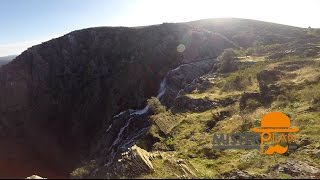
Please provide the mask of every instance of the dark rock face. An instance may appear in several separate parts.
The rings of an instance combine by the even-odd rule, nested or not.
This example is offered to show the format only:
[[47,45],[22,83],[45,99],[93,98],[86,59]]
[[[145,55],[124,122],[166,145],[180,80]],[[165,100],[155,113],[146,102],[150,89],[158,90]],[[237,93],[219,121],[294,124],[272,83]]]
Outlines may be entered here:
[[[0,105],[1,115],[0,120],[1,138],[29,142],[29,146],[34,147],[39,154],[45,154],[49,157],[53,157],[58,152],[65,155],[66,159],[58,158],[68,162],[79,158],[68,158],[70,153],[77,157],[88,153],[91,145],[97,136],[110,126],[113,115],[126,109],[143,107],[147,98],[156,95],[161,81],[166,75],[168,71],[182,64],[218,56],[222,50],[233,45],[227,42],[218,44],[225,39],[218,36],[212,37],[208,34],[193,31],[192,27],[182,24],[163,24],[163,25],[140,28],[95,28],[76,31],[61,37],[31,48],[24,52],[13,61],[0,69]],[[189,72],[191,80],[206,70]],[[177,52],[177,46],[182,43],[187,49],[183,52]],[[0,147],[5,147],[0,141]],[[24,162],[15,162],[20,165]],[[109,137],[114,140],[117,137]],[[208,66],[203,69],[212,68]]]
[[184,64],[168,72],[167,76],[166,77],[166,90],[162,98],[163,102],[167,107],[171,107],[180,90],[183,89],[191,84],[196,83],[194,82],[199,81],[199,77],[204,74],[209,72],[216,63],[218,61],[215,59],[206,59],[194,63]]

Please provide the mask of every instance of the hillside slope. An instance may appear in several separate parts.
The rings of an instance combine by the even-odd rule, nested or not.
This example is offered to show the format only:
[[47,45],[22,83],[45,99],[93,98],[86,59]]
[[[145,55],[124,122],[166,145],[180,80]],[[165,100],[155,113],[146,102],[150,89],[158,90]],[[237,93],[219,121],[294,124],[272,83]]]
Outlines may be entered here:
[[[209,116],[211,111],[205,106],[211,102],[210,96],[219,97],[214,108],[231,108],[239,100],[234,97],[240,96],[243,91],[232,91],[227,93],[217,94],[206,89],[211,86],[213,79],[227,77],[214,74],[218,56],[227,48],[233,48],[243,52],[247,46],[255,46],[259,51],[255,52],[263,56],[286,57],[281,48],[294,47],[297,53],[302,50],[297,44],[306,37],[317,43],[317,37],[308,36],[305,29],[248,20],[231,20],[225,19],[223,24],[220,20],[207,20],[195,22],[174,24],[166,23],[159,25],[138,28],[110,27],[91,28],[72,32],[64,36],[30,48],[10,63],[0,68],[0,109],[2,113],[0,121],[0,146],[2,147],[0,155],[0,175],[4,177],[27,177],[36,167],[38,175],[46,177],[67,177],[76,166],[89,167],[89,170],[81,168],[75,171],[72,176],[119,177],[130,177],[130,174],[113,174],[115,168],[124,172],[130,167],[115,162],[127,148],[138,142],[141,137],[147,136],[139,142],[146,150],[174,151],[184,158],[193,157],[181,151],[198,154],[204,153],[202,148],[204,144],[198,145],[193,139],[190,147],[175,147],[183,141],[178,137],[186,134],[180,132],[179,127],[184,131],[184,126],[199,128],[204,124],[186,123],[185,118],[202,119],[202,114],[192,112],[205,110],[205,116]],[[147,99],[155,95],[169,109],[177,109],[176,113],[164,112],[164,119],[170,122],[172,117],[177,120],[173,124],[161,122],[162,116],[158,118],[156,127],[150,119],[152,114],[151,106],[147,106]],[[194,88],[203,83],[207,85],[201,91],[209,94],[209,99],[195,101],[195,106],[192,98],[204,95],[200,93],[192,94]],[[319,51],[315,48],[309,48],[308,43],[302,43],[308,47],[304,57],[315,57]],[[267,44],[277,44],[275,49],[271,46],[263,50],[273,53],[269,55],[258,48]],[[164,159],[177,160],[165,151]],[[146,154],[145,152],[133,147],[133,153]],[[209,137],[210,133],[205,136],[195,129],[195,133],[203,138]],[[199,158],[200,166],[204,165],[207,158]],[[186,161],[184,166],[199,168],[191,161],[192,166]],[[183,169],[193,176],[204,177],[196,173]],[[177,137],[173,137],[167,135],[177,130]],[[164,132],[157,135],[158,128]],[[207,176],[214,177],[219,174],[215,173]],[[161,162],[156,161],[156,165],[162,166]],[[251,84],[250,89],[258,88]],[[205,79],[198,77],[208,75]],[[7,155],[13,151],[12,157]],[[171,163],[174,168],[178,165]],[[223,99],[230,95],[230,99]],[[154,149],[155,144],[160,147]],[[162,171],[155,171],[160,175]],[[180,97],[181,93],[187,94]],[[160,177],[155,175],[150,177]]]

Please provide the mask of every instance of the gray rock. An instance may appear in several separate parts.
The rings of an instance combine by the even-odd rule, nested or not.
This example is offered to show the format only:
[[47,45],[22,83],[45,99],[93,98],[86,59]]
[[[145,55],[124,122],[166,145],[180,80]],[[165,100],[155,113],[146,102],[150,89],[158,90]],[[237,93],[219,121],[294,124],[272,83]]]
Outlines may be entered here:
[[247,172],[236,169],[237,170],[234,170],[230,172],[225,173],[220,175],[222,178],[231,179],[260,179],[264,177],[264,176],[252,174],[250,174]]
[[269,169],[269,172],[272,172],[273,174],[282,173],[290,175],[293,177],[298,178],[319,178],[320,176],[320,169],[305,162],[294,160],[289,160],[285,162],[274,166]]

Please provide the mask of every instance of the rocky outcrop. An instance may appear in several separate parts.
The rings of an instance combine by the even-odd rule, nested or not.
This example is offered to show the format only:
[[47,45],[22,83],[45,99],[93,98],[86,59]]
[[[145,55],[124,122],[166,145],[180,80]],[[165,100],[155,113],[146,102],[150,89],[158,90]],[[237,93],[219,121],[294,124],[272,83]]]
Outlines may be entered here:
[[213,67],[216,64],[217,60],[213,58],[214,59],[210,58],[208,59],[202,60],[198,62],[186,64],[184,64],[168,72],[167,76],[166,77],[166,90],[164,94],[161,99],[164,105],[168,107],[172,106],[175,98],[176,98],[180,91],[190,85],[200,81],[200,76],[201,76],[209,72]]
[[265,177],[263,176],[254,174],[250,174],[247,172],[239,170],[233,170],[233,171],[225,173],[221,175],[221,178],[230,179],[260,179]]
[[122,153],[121,158],[117,161],[118,165],[114,165],[116,166],[116,171],[120,176],[133,177],[137,176],[144,173],[149,173],[155,170],[150,160],[150,159],[154,157],[148,152],[135,145],[134,145],[126,152]]
[[[183,160],[176,157],[172,153],[159,151],[155,151],[149,152],[135,145],[127,149],[127,151],[123,152],[117,161],[110,166],[106,166],[95,170],[95,173],[86,177],[105,178],[138,178],[142,176],[160,170],[156,168],[167,169],[174,172],[174,176],[177,178],[193,178],[197,177],[198,172],[187,160]],[[164,163],[165,167],[159,167],[156,161],[160,161]]]
[[167,158],[164,160],[166,165],[168,165],[170,169],[174,169],[177,170],[176,175],[175,173],[176,178],[189,179],[194,179],[198,176],[197,175],[196,173],[198,172],[190,163],[185,160],[173,158]]
[[293,160],[289,160],[285,162],[278,165],[276,165],[270,168],[270,172],[273,176],[277,174],[278,173],[282,173],[287,174],[293,177],[294,178],[319,178],[320,176],[320,169],[314,166],[310,165],[305,162]]

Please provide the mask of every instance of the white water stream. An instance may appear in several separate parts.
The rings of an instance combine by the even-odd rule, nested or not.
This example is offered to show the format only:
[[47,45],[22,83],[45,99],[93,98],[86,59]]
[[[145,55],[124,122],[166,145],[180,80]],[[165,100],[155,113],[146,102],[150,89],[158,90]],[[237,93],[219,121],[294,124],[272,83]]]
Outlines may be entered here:
[[[116,139],[114,140],[112,144],[109,148],[108,151],[109,151],[111,156],[106,165],[107,166],[108,166],[112,163],[114,159],[116,154],[118,151],[116,147],[120,143],[123,138],[123,134],[127,128],[128,128],[131,123],[131,122],[135,117],[140,116],[146,114],[149,110],[150,109],[149,105],[148,105],[143,108],[144,109],[136,110],[129,109],[130,115],[129,113],[129,118],[124,126],[120,129]],[[167,89],[167,78],[169,74],[180,69],[183,65],[184,66],[188,64],[182,64],[176,68],[171,70],[166,74],[165,78],[161,81],[157,96],[156,96],[160,101],[160,99],[165,93]],[[148,129],[149,128],[144,128],[138,132],[135,136],[129,139],[126,143],[121,146],[123,148],[131,144],[134,140],[134,139],[138,137]],[[120,112],[118,115],[115,115],[114,118],[118,118],[119,117],[128,111],[128,110]],[[107,133],[111,130],[112,126],[111,124],[107,129],[106,133]],[[187,63],[189,64],[193,64],[194,62],[192,63]]]

